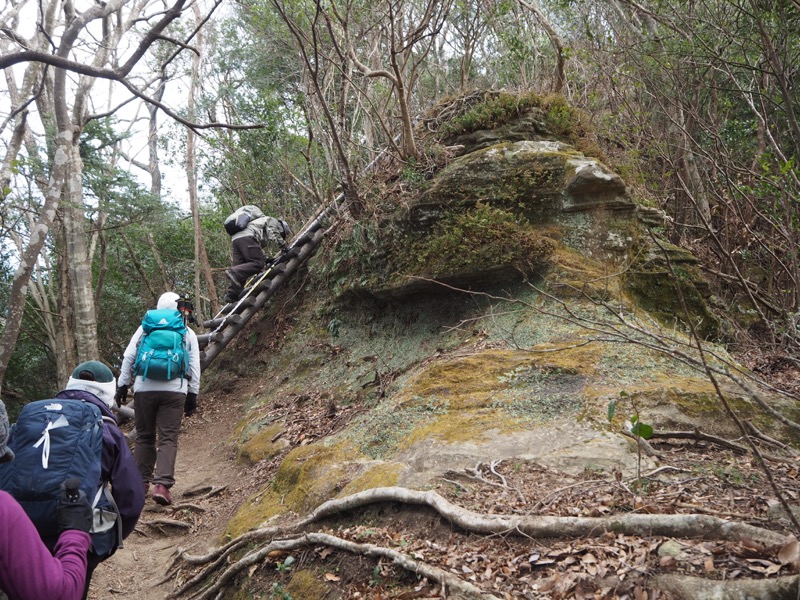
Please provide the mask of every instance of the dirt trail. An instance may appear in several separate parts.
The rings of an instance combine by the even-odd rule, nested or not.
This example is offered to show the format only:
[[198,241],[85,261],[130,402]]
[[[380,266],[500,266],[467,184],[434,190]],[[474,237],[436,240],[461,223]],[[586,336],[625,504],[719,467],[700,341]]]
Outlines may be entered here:
[[[177,482],[172,489],[173,507],[160,507],[149,497],[136,529],[125,542],[125,547],[98,567],[93,576],[89,596],[89,600],[105,600],[112,598],[158,600],[166,598],[175,586],[173,580],[161,583],[179,548],[189,548],[192,553],[201,553],[207,548],[218,545],[221,528],[239,503],[246,495],[245,488],[248,478],[243,468],[236,464],[235,456],[230,445],[230,437],[239,417],[240,406],[230,403],[228,398],[218,400],[211,396],[200,397],[201,407],[197,414],[184,421],[180,438],[175,477]],[[227,486],[224,491],[202,500],[202,494],[190,497],[184,496],[186,492],[205,486],[214,487]],[[184,528],[168,525],[157,526],[154,522],[167,519],[180,521],[191,526]]]

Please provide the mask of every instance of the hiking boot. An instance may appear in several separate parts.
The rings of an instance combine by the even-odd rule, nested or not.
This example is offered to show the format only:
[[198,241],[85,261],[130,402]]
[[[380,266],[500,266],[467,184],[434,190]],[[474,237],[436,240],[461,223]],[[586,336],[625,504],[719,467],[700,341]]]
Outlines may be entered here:
[[169,505],[172,503],[171,495],[168,489],[164,485],[160,484],[156,484],[152,496],[154,501],[159,504],[164,506]]

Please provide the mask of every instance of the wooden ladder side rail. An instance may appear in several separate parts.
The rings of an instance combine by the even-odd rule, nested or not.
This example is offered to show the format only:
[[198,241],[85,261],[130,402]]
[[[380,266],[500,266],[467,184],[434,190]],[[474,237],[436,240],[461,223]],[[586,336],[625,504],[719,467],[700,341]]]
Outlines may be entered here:
[[215,331],[205,336],[206,346],[201,351],[201,369],[205,369],[249,321],[252,316],[262,308],[267,301],[297,270],[313,253],[318,246],[324,234],[324,230],[320,226],[311,235],[307,242],[302,245],[296,255],[286,262],[283,270],[277,273],[270,281],[268,287],[256,295],[254,302],[236,313],[228,315],[220,320]]

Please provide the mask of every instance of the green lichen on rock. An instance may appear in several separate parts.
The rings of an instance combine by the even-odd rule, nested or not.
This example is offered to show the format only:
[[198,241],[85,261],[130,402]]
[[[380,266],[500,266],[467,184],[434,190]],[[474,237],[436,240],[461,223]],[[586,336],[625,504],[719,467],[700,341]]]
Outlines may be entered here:
[[708,294],[708,286],[701,273],[695,257],[688,252],[665,241],[660,241],[657,246],[653,244],[645,245],[624,275],[625,288],[631,293],[639,306],[667,326],[684,325],[693,324],[699,336],[704,339],[717,339],[720,331],[719,319],[711,312],[706,301]]
[[555,346],[549,346],[544,352],[504,349],[490,349],[432,363],[422,370],[404,386],[403,392],[399,396],[401,405],[408,398],[446,398],[450,409],[470,409],[490,406],[491,395],[499,389],[521,387],[522,383],[534,381],[538,372],[544,379],[547,373],[565,373],[576,374],[590,371],[592,363],[587,348],[569,348],[559,352]]
[[508,432],[518,429],[523,426],[520,422],[489,408],[481,409],[467,409],[438,416],[420,423],[397,444],[397,450],[402,451],[411,447],[420,442],[429,443],[434,440],[450,444],[468,442],[479,443],[485,441],[489,432],[493,430]]
[[341,436],[357,446],[365,454],[375,459],[385,459],[421,440],[434,439],[449,443],[482,441],[489,430],[512,431],[568,414],[575,413],[581,405],[585,374],[592,372],[593,359],[588,348],[566,348],[560,352],[557,347],[550,346],[542,353],[513,350],[490,349],[425,365],[406,381],[399,392],[373,409],[351,425]]
[[239,446],[238,457],[252,463],[271,458],[281,452],[285,447],[287,443],[273,441],[273,438],[282,430],[282,426],[279,422],[262,429]]
[[402,463],[379,462],[369,468],[365,472],[345,485],[341,491],[339,496],[345,496],[371,489],[381,487],[389,487],[397,485],[401,471],[405,468]]
[[391,401],[384,401],[357,420],[342,434],[341,438],[356,446],[361,453],[375,460],[381,460],[391,455],[407,436],[411,435],[421,422],[426,422],[438,414],[447,413],[447,405],[436,401],[424,401],[418,399],[406,402],[402,407]]

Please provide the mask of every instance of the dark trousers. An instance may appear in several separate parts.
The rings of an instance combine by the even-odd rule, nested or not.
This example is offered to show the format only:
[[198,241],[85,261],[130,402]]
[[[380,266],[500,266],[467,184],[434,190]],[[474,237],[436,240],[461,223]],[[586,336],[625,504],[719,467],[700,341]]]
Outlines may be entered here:
[[144,482],[150,482],[171,488],[175,482],[174,473],[180,428],[184,410],[186,394],[178,392],[136,392],[134,396],[134,419],[137,434],[134,451],[135,462]]
[[[232,241],[232,255],[231,260],[232,266],[230,270],[234,275],[242,286],[243,286],[249,277],[260,272],[264,267],[266,263],[266,259],[259,243],[253,236],[246,236]],[[235,289],[235,286],[231,285],[228,292],[238,293],[240,290]]]

